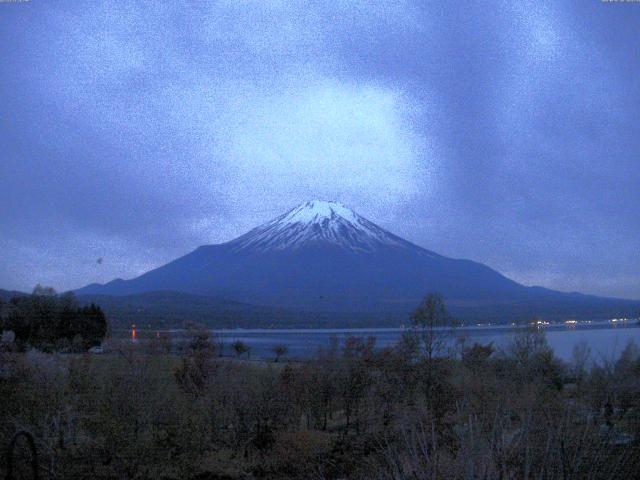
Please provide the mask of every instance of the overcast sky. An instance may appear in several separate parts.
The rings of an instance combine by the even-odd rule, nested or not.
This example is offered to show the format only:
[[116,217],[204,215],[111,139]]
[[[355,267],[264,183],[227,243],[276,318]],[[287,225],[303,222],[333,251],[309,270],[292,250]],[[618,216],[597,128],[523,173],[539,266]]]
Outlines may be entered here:
[[481,261],[522,283],[564,290],[640,299],[640,3],[603,3],[599,0],[422,2],[273,1],[164,2],[31,0],[27,3],[0,3],[0,288],[29,290],[38,282],[63,290],[119,277],[130,278],[205,244],[224,242],[310,199],[338,200],[386,229],[444,255]]

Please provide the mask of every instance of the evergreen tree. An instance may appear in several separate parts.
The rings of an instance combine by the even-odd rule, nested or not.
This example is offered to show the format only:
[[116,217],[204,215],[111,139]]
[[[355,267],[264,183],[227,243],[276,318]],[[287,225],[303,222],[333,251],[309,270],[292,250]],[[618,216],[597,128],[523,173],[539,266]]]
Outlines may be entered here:
[[100,307],[94,304],[83,307],[79,307],[73,295],[67,294],[61,296],[42,294],[51,290],[40,286],[33,290],[38,293],[28,296],[11,298],[0,325],[3,331],[14,331],[17,347],[23,350],[30,346],[47,351],[58,349],[61,343],[71,343],[74,339],[78,341],[81,348],[87,349],[100,343],[107,333],[107,319]]

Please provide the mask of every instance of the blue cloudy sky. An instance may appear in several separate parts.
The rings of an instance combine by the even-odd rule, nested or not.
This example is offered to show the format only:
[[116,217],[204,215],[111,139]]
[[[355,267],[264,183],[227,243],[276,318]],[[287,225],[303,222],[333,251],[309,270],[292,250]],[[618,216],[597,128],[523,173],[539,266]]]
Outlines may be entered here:
[[430,2],[265,1],[169,2],[32,0],[26,3],[0,3],[0,288],[29,290],[37,281],[63,290],[118,277],[129,278],[205,244],[226,241],[306,200],[337,199],[382,226],[414,242],[445,255],[481,261],[526,284],[640,299],[640,3],[604,3],[599,0]]

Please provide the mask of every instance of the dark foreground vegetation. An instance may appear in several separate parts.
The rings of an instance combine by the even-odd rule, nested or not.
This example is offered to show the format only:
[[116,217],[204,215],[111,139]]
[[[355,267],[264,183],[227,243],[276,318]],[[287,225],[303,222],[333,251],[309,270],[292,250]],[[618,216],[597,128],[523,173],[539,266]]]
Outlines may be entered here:
[[[112,341],[104,355],[43,353],[32,349],[20,354],[12,343],[4,342],[0,356],[0,445],[4,451],[18,431],[28,431],[35,440],[40,478],[51,479],[431,479],[635,479],[640,468],[640,351],[631,343],[616,361],[601,360],[590,368],[588,348],[578,348],[570,365],[555,359],[540,331],[519,332],[505,351],[460,342],[458,350],[442,356],[436,338],[420,332],[410,335],[395,348],[375,349],[373,339],[352,338],[318,353],[317,358],[301,362],[255,362],[219,357],[214,341],[203,331],[193,331],[182,355],[170,354],[170,341],[162,337],[136,344]],[[14,474],[25,473],[30,462],[26,441],[22,437],[15,446],[13,457]],[[0,476],[4,477],[8,462],[3,450]]]

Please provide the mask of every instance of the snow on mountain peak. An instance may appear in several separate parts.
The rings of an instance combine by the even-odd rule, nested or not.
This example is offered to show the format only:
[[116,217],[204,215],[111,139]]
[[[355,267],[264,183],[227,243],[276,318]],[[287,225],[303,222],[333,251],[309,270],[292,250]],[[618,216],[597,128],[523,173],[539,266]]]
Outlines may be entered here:
[[356,252],[372,252],[383,246],[407,247],[412,245],[390,233],[364,218],[339,202],[314,200],[305,203],[230,242],[230,246],[236,251],[247,250],[267,251],[272,250],[298,249],[307,246],[332,246]]
[[339,202],[327,201],[313,200],[299,206],[290,211],[282,218],[281,222],[294,224],[295,223],[320,223],[326,219],[332,220],[336,217],[341,217],[353,223],[357,222],[357,215],[351,210]]

